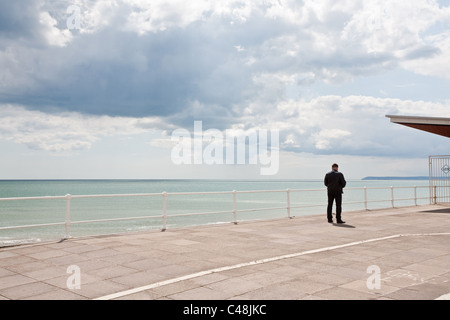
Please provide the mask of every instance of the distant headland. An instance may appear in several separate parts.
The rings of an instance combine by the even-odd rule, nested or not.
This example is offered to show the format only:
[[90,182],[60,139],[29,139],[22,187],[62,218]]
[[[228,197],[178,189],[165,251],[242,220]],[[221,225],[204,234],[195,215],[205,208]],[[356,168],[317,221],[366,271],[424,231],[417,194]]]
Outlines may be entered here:
[[364,180],[429,180],[429,177],[427,176],[410,176],[406,177],[392,176],[379,176],[381,177],[373,176],[368,176],[361,179]]

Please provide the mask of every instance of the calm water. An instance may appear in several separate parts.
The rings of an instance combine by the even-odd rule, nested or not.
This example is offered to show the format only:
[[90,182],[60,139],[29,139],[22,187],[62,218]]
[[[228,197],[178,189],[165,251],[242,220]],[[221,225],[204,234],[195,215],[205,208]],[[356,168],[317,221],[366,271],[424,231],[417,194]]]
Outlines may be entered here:
[[[29,181],[16,180],[12,181],[0,181],[0,198],[47,196],[113,194],[126,194],[192,192],[264,190],[309,189],[321,189],[317,191],[290,192],[291,206],[310,206],[291,209],[291,216],[318,214],[324,214],[326,195],[322,180],[294,181],[240,181],[218,180],[33,180]],[[143,230],[157,230],[162,228],[162,195],[141,197],[101,198],[71,199],[71,221],[80,221],[128,217],[159,216],[155,218],[127,221],[117,221],[94,223],[72,224],[70,228],[70,234],[75,237],[79,236],[118,233]],[[167,199],[167,228],[233,222],[233,213],[210,214],[182,217],[172,216],[180,214],[233,210],[233,194],[183,195],[169,195]],[[66,199],[0,201],[0,227],[61,222],[65,221],[66,207]],[[349,190],[349,188],[374,187],[427,186],[429,181],[423,180],[408,181],[404,180],[375,181],[349,180],[344,195],[343,214],[347,211],[364,209],[364,203],[354,204],[364,200],[364,190]],[[65,233],[65,226],[47,226],[29,229],[0,230],[0,246],[19,243],[61,239]],[[287,192],[271,192],[269,193],[251,193],[237,194],[237,210],[263,208],[286,207]],[[391,206],[391,189],[368,189],[367,196],[369,201],[377,201],[368,204],[369,209],[385,208]],[[287,209],[271,209],[262,211],[237,212],[237,220],[251,220],[287,217]],[[394,195],[396,199],[413,198],[414,192],[412,188],[395,189]],[[428,188],[417,188],[417,194],[419,198],[428,196]],[[413,205],[414,201],[397,200],[395,206]],[[420,199],[417,204],[429,204],[428,199]]]

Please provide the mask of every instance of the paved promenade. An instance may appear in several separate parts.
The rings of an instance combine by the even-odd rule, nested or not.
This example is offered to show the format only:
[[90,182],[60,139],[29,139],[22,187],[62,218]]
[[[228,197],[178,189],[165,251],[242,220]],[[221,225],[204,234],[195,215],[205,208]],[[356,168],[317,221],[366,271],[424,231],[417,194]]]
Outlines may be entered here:
[[[0,299],[221,299],[414,299],[434,299],[450,293],[450,206],[438,205],[343,213],[345,225],[328,224],[325,215],[288,218],[273,220],[173,229],[162,232],[146,232],[107,236],[70,239],[65,241],[13,247],[0,249]],[[75,288],[80,279],[80,289]]]

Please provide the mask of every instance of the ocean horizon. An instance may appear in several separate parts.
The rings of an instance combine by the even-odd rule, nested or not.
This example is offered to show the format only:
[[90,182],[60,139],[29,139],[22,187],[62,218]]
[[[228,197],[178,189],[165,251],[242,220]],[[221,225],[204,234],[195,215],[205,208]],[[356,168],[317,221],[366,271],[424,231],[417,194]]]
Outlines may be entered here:
[[[221,223],[229,223],[233,221],[233,195],[229,192],[236,190],[237,221],[242,221],[283,218],[287,217],[286,202],[287,190],[309,190],[290,192],[290,207],[300,207],[290,209],[291,216],[301,216],[319,214],[324,214],[326,205],[326,190],[322,179],[247,180],[209,179],[34,179],[20,180],[0,180],[0,198],[35,197],[45,197],[73,195],[152,194],[157,195],[137,197],[73,198],[70,203],[71,222],[81,221],[135,217],[161,217],[163,208],[162,193],[167,191],[167,229]],[[347,186],[344,190],[343,205],[343,217],[346,211],[364,210],[364,187],[368,187],[366,191],[370,209],[385,208],[391,206],[391,186],[395,187],[395,199],[413,199],[413,187],[417,185],[418,204],[428,204],[428,181],[422,180],[347,180]],[[38,199],[28,200],[0,201],[0,228],[5,227],[41,224],[60,223],[65,221],[66,207],[66,199]],[[151,218],[147,219],[71,224],[69,233],[74,237],[152,230],[160,230],[162,226],[162,218]],[[0,246],[62,239],[65,234],[64,225],[21,229],[0,229]],[[394,205],[401,206],[414,205],[414,200],[397,200]],[[274,190],[279,192],[241,193],[239,191],[267,191]],[[194,215],[184,215],[218,211],[225,213]],[[215,192],[207,194],[191,194],[189,193]]]

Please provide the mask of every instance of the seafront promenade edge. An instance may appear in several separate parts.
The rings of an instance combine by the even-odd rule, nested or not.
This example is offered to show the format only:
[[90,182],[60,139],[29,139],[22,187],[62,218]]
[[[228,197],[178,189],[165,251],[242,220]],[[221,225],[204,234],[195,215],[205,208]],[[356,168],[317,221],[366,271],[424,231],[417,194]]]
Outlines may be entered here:
[[117,235],[74,238],[63,241],[0,248],[0,299],[12,300],[29,299],[172,299],[177,300],[230,299],[261,300],[334,299],[360,300],[373,299],[435,299],[450,293],[450,205],[428,205],[368,211],[344,212],[345,225],[328,224],[325,217],[316,215],[281,219],[173,229],[162,232],[139,232]]

